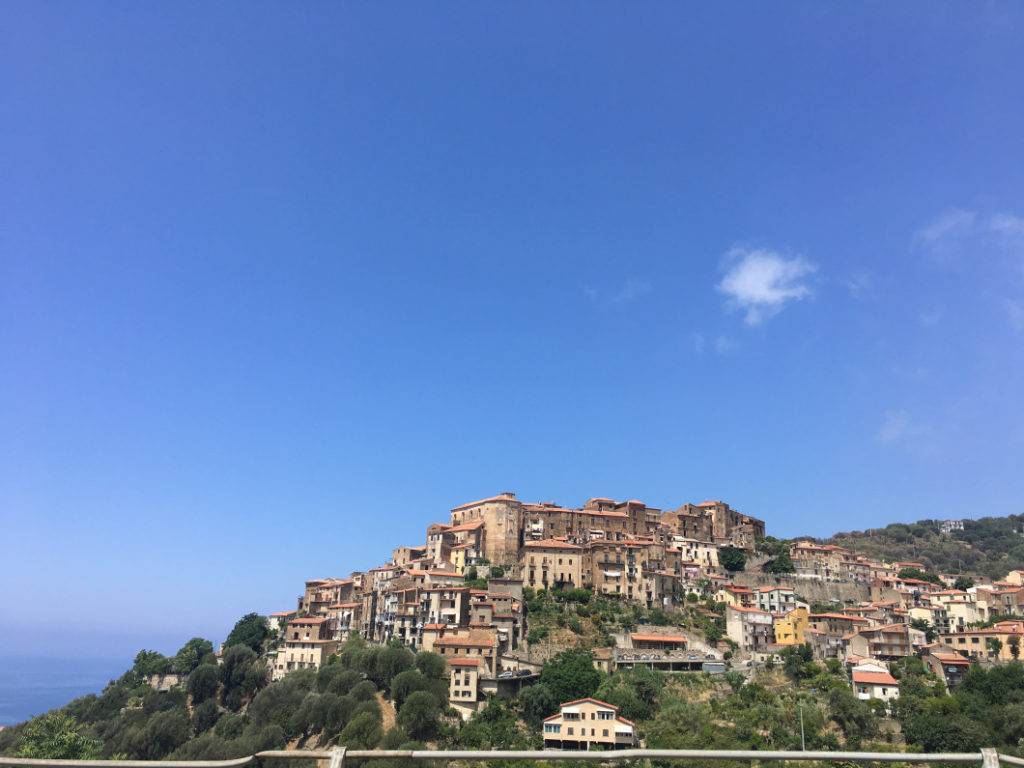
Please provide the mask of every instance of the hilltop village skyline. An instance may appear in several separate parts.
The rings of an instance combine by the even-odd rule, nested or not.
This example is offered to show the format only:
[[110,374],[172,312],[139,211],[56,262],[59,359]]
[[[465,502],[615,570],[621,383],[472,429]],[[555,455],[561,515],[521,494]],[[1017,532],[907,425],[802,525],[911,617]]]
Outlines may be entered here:
[[[354,634],[374,644],[400,643],[412,649],[438,652],[450,666],[450,704],[468,717],[488,695],[500,695],[530,679],[556,651],[583,643],[581,625],[557,629],[531,621],[529,606],[540,597],[583,602],[599,598],[635,606],[638,614],[667,620],[618,628],[593,641],[596,663],[606,670],[639,664],[669,671],[717,671],[724,657],[759,663],[791,646],[809,644],[815,657],[866,666],[866,679],[881,672],[874,667],[925,650],[934,655],[930,662],[944,676],[962,674],[971,655],[1006,656],[1024,633],[1023,623],[998,624],[982,633],[996,632],[1003,642],[998,649],[970,633],[974,624],[999,615],[1024,613],[1024,573],[1012,572],[1004,582],[976,586],[961,574],[927,574],[920,562],[887,562],[842,547],[800,538],[771,549],[763,520],[740,512],[721,500],[686,503],[671,511],[650,507],[640,501],[592,497],[577,509],[550,502],[527,503],[508,492],[451,508],[448,521],[427,524],[422,544],[398,544],[385,564],[346,576],[308,579],[294,609],[270,614],[270,626],[281,634],[282,646],[268,654],[269,674],[275,681],[298,669],[318,668]],[[709,600],[723,609],[697,630],[667,619],[684,607]],[[941,522],[943,536],[963,529],[963,520]]]

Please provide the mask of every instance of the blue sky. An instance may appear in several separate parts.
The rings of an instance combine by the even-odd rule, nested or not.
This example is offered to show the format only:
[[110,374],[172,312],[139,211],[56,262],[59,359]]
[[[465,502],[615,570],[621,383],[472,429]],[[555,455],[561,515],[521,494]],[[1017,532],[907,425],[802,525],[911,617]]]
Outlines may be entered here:
[[290,609],[305,580],[376,566],[457,504],[503,491],[577,506],[590,497],[638,498],[662,509],[716,497],[765,520],[772,535],[825,534],[901,521],[1021,512],[1024,435],[1024,100],[1024,11],[1018,3],[311,3],[9,3],[0,8],[0,566],[5,650],[173,651],[195,633],[220,641],[243,612]]

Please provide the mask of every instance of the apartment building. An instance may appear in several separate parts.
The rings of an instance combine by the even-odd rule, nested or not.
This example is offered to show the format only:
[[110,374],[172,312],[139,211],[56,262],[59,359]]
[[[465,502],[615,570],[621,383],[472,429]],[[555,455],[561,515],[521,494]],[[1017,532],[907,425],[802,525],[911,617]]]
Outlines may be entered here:
[[548,539],[536,542],[527,542],[524,548],[523,571],[525,585],[537,589],[570,589],[583,587],[583,547],[554,539]]
[[755,650],[774,643],[775,639],[773,615],[769,613],[758,609],[729,605],[726,609],[726,631],[729,638],[744,650]]
[[271,679],[279,680],[289,673],[298,669],[312,668],[317,669],[329,656],[337,651],[338,642],[331,638],[327,617],[306,617],[293,619],[286,625],[284,647],[279,649],[271,671]]
[[588,698],[561,704],[559,713],[543,720],[544,749],[589,750],[593,745],[611,750],[631,748],[637,745],[637,737],[634,723],[618,715],[618,707],[592,698]]

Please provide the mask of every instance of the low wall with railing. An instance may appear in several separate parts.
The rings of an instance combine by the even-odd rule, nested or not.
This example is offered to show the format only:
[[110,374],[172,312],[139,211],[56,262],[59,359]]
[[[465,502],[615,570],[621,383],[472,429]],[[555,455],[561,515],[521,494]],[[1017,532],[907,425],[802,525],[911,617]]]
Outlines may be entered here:
[[0,757],[0,766],[24,766],[28,768],[201,768],[233,768],[247,765],[257,760],[316,759],[329,768],[343,768],[346,759],[373,760],[437,760],[473,762],[497,760],[546,761],[589,761],[603,763],[631,760],[669,760],[776,761],[780,760],[865,763],[876,762],[924,764],[941,764],[964,763],[980,764],[982,768],[998,768],[1002,765],[1024,768],[1024,759],[998,754],[995,749],[985,749],[972,753],[833,752],[821,751],[701,750],[631,749],[602,752],[584,751],[532,750],[526,751],[445,750],[349,750],[343,747],[329,750],[307,750],[267,751],[231,760],[211,761],[55,760]]

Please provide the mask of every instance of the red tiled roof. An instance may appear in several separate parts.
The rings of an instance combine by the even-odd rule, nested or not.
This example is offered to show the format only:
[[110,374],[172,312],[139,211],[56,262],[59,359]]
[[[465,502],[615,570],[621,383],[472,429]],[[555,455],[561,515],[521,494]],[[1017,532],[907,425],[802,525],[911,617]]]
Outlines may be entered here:
[[[459,637],[455,636],[443,637],[435,641],[435,647],[440,646],[469,647],[494,647],[496,644],[496,639],[494,635],[490,633],[486,633],[478,631],[479,635],[468,637]],[[489,635],[483,638],[484,633]]]
[[485,525],[483,520],[465,523],[448,528],[448,532],[458,532],[475,530]]
[[582,550],[582,547],[553,539],[548,539],[536,542],[528,542],[523,546],[526,548],[550,548],[559,549]]
[[898,686],[897,682],[890,674],[882,672],[862,672],[855,670],[852,673],[854,682],[859,683],[875,685],[885,685]]
[[450,666],[466,666],[477,667],[479,664],[479,659],[452,659],[448,661]]
[[685,636],[677,635],[642,634],[631,634],[632,641],[651,642],[661,642],[686,643],[687,639]]

